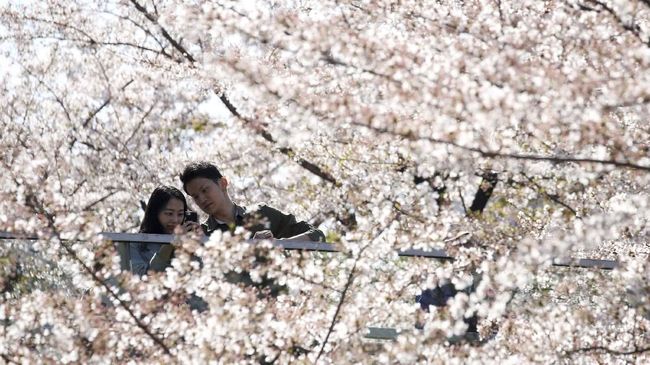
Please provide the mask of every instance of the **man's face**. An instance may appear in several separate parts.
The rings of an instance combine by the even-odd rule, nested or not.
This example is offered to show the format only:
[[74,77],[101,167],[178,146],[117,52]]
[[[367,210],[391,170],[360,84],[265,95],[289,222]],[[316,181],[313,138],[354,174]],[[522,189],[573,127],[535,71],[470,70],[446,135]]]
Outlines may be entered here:
[[217,215],[217,213],[228,207],[228,201],[226,193],[226,182],[222,177],[218,183],[210,179],[201,177],[197,177],[188,182],[185,187],[187,192],[202,211],[210,215]]

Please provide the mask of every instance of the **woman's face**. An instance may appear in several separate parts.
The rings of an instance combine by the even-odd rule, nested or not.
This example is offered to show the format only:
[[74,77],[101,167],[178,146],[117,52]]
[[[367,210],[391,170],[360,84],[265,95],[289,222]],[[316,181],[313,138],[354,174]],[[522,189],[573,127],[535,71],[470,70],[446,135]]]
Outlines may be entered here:
[[166,234],[173,234],[175,227],[181,224],[183,220],[184,216],[184,205],[182,201],[176,198],[171,198],[159,213],[158,215],[158,219]]

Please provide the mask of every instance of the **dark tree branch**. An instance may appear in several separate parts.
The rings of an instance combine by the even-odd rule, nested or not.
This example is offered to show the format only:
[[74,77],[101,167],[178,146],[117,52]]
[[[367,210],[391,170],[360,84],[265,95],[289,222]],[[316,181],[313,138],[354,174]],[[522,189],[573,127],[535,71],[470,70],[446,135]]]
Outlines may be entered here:
[[114,190],[106,194],[100,198],[91,203],[90,203],[87,205],[82,209],[84,211],[88,211],[89,210],[96,205],[104,201],[110,197],[121,191],[122,190]]
[[[252,128],[267,141],[273,144],[277,143],[268,130],[262,126],[243,116],[239,112],[224,93],[220,93],[219,97],[228,110],[237,118]],[[340,186],[340,184],[331,174],[315,164],[302,158],[298,158],[296,161],[299,165],[308,171],[331,183],[336,186]],[[294,158],[296,154],[292,148],[288,147],[282,147],[277,150],[290,158]]]
[[[227,96],[223,93],[218,95],[222,102],[231,113],[234,116],[255,130],[263,138],[271,144],[275,144],[277,143],[271,134],[266,128],[241,115],[235,106],[231,102]],[[320,167],[302,158],[298,158],[296,161],[299,165],[308,171],[331,183],[336,186],[340,186],[340,183],[329,173]],[[292,148],[288,147],[282,147],[277,150],[290,158],[294,158],[296,154]]]
[[328,342],[330,336],[337,322],[339,313],[345,301],[346,296],[349,289],[353,283],[355,278],[357,264],[360,258],[363,251],[367,246],[365,246],[360,252],[348,276],[345,286],[343,290],[329,328],[325,338],[315,361],[316,364],[324,352],[325,347]]
[[28,16],[23,18],[35,22],[50,24],[63,29],[69,29],[80,34],[84,37],[88,39],[91,44],[96,44],[95,40],[92,36],[82,29],[66,23],[62,23],[57,21]]
[[[616,21],[620,24],[623,29],[630,32],[638,39],[643,43],[650,46],[650,41],[647,41],[642,38],[641,29],[639,25],[632,22],[625,22],[614,10],[614,9],[604,2],[596,0],[586,0],[590,3],[600,6],[604,10],[613,16]],[[648,0],[642,1],[647,4],[650,3]]]
[[540,161],[545,161],[553,163],[568,163],[572,162],[577,163],[592,163],[634,169],[646,171],[650,172],[650,166],[644,166],[624,161],[610,160],[604,160],[588,158],[561,157],[557,156],[544,156],[525,154],[518,154],[504,153],[485,151],[475,148],[467,148],[467,149],[480,154],[484,157],[491,158],[502,158],[519,160]]
[[[147,34],[151,36],[161,48],[160,50],[151,49],[147,47],[125,42],[113,42],[99,41],[95,39],[88,33],[81,29],[68,24],[55,21],[31,17],[26,17],[25,19],[37,22],[51,24],[60,28],[72,30],[82,35],[85,39],[79,39],[59,37],[49,37],[47,38],[62,40],[75,41],[87,43],[91,47],[99,45],[120,46],[127,46],[137,48],[141,50],[153,52],[165,56],[166,58],[173,59],[178,62],[174,57],[166,52],[165,49],[157,38],[147,29],[143,27],[129,18],[127,18],[108,12],[108,13],[121,19],[130,21],[136,26],[142,29]],[[36,39],[39,37],[32,37],[32,39]],[[44,36],[39,38],[45,38]]]
[[36,76],[33,72],[23,65],[21,64],[24,71],[29,75],[33,77],[51,93],[55,99],[55,100],[61,107],[64,113],[67,120],[72,122],[71,116],[62,98],[58,96],[56,92],[47,84],[40,78]]
[[492,172],[484,173],[482,180],[476,193],[473,201],[469,209],[473,213],[482,213],[488,202],[498,181],[498,177],[496,173]]
[[[606,109],[610,111],[612,111],[619,108],[627,108],[631,107],[640,106],[650,103],[650,96],[647,95],[642,97],[637,97],[631,100],[624,101],[617,103],[606,105]],[[649,45],[650,47],[650,42]]]
[[[90,148],[95,151],[99,152],[104,150],[104,148],[98,147],[91,143],[87,141],[83,141],[80,143]],[[76,136],[73,141],[73,144],[77,141]]]
[[334,58],[331,54],[326,54],[324,53],[322,57],[323,61],[334,66],[341,66],[350,68],[382,78],[394,83],[402,85],[402,82],[395,79],[389,75],[382,73],[376,71],[371,69],[360,67],[345,62],[339,59]]
[[537,191],[554,202],[562,206],[571,211],[574,216],[578,215],[576,211],[572,207],[565,203],[555,194],[552,195],[547,193],[538,183],[534,181],[534,179],[524,174],[523,175],[529,182],[535,186]]
[[85,120],[82,124],[82,127],[87,127],[87,126],[92,119],[105,107],[110,103],[111,99],[110,97],[109,97],[97,108],[93,111],[90,114]]
[[[230,112],[234,116],[240,120],[246,125],[250,127],[267,141],[275,146],[277,142],[269,131],[259,124],[241,115],[237,109],[232,103],[225,93],[218,93],[219,98]],[[186,49],[167,32],[167,30],[158,23],[156,16],[148,12],[146,8],[140,4],[135,0],[130,0],[139,12],[143,14],[146,18],[159,27],[164,38],[193,65],[197,61]],[[302,158],[298,158],[296,161],[299,165],[308,171],[318,176],[324,180],[336,186],[341,185],[331,174],[315,164]],[[296,154],[292,148],[286,147],[277,149],[287,156],[293,158]]]
[[20,364],[20,362],[18,362],[9,357],[5,354],[0,354],[0,358],[1,358],[8,364]]
[[[299,158],[295,161],[303,168],[326,181],[331,183],[336,186],[340,186],[341,185],[331,174],[320,167],[308,161],[303,158]],[[291,147],[282,147],[278,149],[278,150],[287,156],[293,158],[296,154]],[[268,134],[265,129],[264,133]]]
[[[151,31],[151,30],[146,27],[142,24],[130,18],[130,17],[114,13],[109,11],[104,11],[108,14],[131,23],[138,28],[142,30],[145,34],[149,36],[157,43],[161,50],[158,52],[164,56],[169,59],[173,59],[173,57],[165,51],[165,47],[162,43]],[[155,9],[155,3],[154,5],[155,13],[158,17],[157,9]]]
[[501,0],[496,0],[496,6],[498,10],[499,16],[500,21],[503,26],[505,23],[505,18],[503,12]]
[[85,178],[83,180],[79,182],[70,194],[71,196],[75,195],[78,191],[87,181]]
[[613,355],[621,356],[641,354],[641,353],[650,352],[650,347],[640,348],[636,348],[632,350],[623,351],[621,350],[616,350],[603,346],[591,346],[593,347],[588,347],[569,350],[564,352],[566,356],[572,356],[576,354],[583,353],[598,352],[605,353]]
[[599,13],[600,11],[599,9],[593,8],[588,6],[584,4],[578,3],[577,5],[580,10],[587,11],[593,11]]
[[159,24],[156,16],[148,12],[146,8],[135,0],[131,0],[131,2],[139,12],[143,14],[147,19],[158,26],[164,38],[192,64],[196,63],[196,59],[178,42],[168,33],[166,29]]
[[[96,115],[108,105],[109,105],[112,100],[112,97],[109,90],[109,95],[99,107],[92,111],[82,124],[82,128],[86,128],[92,119],[96,117]],[[97,147],[89,142],[81,142],[85,145],[96,151],[101,151],[102,149]],[[131,79],[120,88],[121,91],[123,91],[135,80]],[[70,142],[69,147],[72,148],[77,141],[77,137],[73,137],[72,141]],[[75,128],[76,132],[76,126]]]
[[159,50],[136,44],[127,42],[118,42],[100,41],[96,41],[81,39],[74,38],[54,37],[50,36],[46,37],[42,36],[33,36],[29,38],[30,40],[45,39],[50,39],[62,41],[77,42],[85,44],[91,46],[106,46],[125,47],[129,47],[163,56],[168,59],[175,60],[173,56],[167,53],[163,47]]
[[367,128],[383,134],[388,134],[398,136],[412,140],[425,140],[434,143],[447,145],[470,152],[476,153],[485,158],[499,158],[532,161],[547,161],[555,164],[568,163],[577,163],[581,164],[590,163],[626,168],[650,172],[650,166],[640,165],[625,161],[609,160],[586,158],[551,156],[544,156],[528,154],[503,153],[492,151],[487,151],[479,148],[464,146],[454,142],[431,137],[420,136],[416,135],[412,132],[404,133],[392,131],[386,128],[376,127],[367,124],[356,122],[350,124]]
[[394,210],[398,213],[399,213],[398,217],[402,215],[404,215],[413,219],[423,224],[426,224],[428,220],[426,218],[419,216],[413,214],[409,212],[404,210],[398,202],[392,199],[388,199],[391,203]]
[[158,101],[156,100],[145,113],[140,120],[130,135],[123,144],[125,148],[128,148],[128,145],[138,131],[144,123],[146,119],[150,114],[153,110]]

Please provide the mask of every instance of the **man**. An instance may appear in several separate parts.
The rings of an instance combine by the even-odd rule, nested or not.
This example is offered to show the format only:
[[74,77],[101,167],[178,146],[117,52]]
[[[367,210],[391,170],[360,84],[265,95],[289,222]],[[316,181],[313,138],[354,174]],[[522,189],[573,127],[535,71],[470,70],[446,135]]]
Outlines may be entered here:
[[209,236],[214,230],[231,231],[237,226],[243,226],[253,233],[252,239],[280,239],[295,240],[326,241],[323,233],[304,221],[297,222],[293,215],[285,214],[278,210],[265,205],[261,205],[249,210],[232,202],[227,190],[228,182],[221,174],[215,165],[207,162],[194,162],[186,166],[180,177],[185,192],[191,196],[200,209],[210,216],[203,225],[205,231]]

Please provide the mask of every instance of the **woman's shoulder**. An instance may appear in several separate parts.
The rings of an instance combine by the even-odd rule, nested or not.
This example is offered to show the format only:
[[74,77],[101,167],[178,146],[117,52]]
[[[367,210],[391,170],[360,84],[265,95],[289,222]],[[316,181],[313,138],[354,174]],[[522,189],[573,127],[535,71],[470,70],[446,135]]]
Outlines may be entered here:
[[130,245],[133,248],[139,251],[145,252],[148,251],[156,251],[164,244],[162,243],[141,242],[131,242]]

